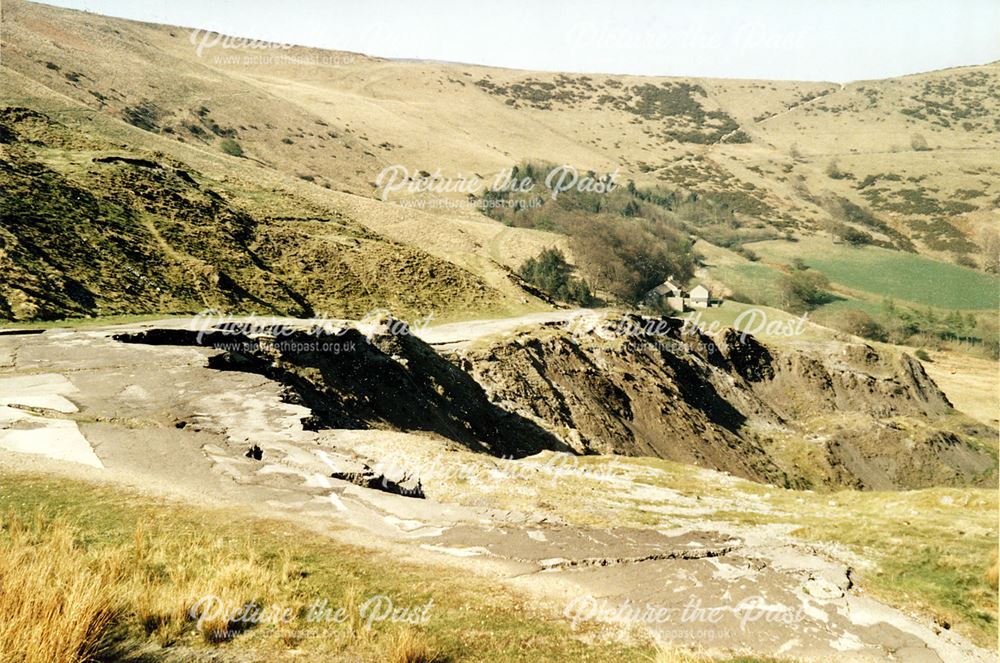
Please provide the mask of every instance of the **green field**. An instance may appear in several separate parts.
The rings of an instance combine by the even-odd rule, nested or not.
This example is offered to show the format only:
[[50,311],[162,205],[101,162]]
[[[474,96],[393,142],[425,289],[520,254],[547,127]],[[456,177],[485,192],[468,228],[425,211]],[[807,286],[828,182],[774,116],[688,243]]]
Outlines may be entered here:
[[764,305],[747,304],[726,299],[720,306],[686,312],[675,316],[685,320],[689,319],[704,332],[714,333],[719,327],[733,327],[746,332],[759,339],[780,345],[785,343],[799,341],[827,341],[834,337],[834,332],[812,323],[813,314],[807,314],[801,324],[803,318],[779,309]]
[[749,246],[769,262],[789,263],[799,257],[810,267],[822,272],[835,284],[846,288],[917,305],[946,309],[975,310],[994,310],[1000,307],[1000,278],[970,269],[912,254],[873,247],[851,247],[820,238],[810,238],[799,242],[773,241],[755,243]]
[[711,269],[711,274],[733,289],[734,293],[750,298],[754,301],[776,306],[780,304],[780,290],[779,283],[781,272],[767,266],[755,263],[745,264],[722,264]]

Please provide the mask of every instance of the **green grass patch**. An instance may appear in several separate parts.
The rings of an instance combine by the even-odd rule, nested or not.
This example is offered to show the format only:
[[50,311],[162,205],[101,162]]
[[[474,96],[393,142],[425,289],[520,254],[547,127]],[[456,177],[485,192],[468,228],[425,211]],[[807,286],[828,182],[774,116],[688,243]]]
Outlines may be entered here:
[[751,244],[752,249],[773,262],[790,262],[798,256],[810,267],[823,273],[834,283],[848,288],[921,306],[963,310],[994,310],[1000,307],[1000,278],[955,265],[912,254],[871,247],[850,247],[819,239],[813,239],[795,243],[776,241]]
[[[860,583],[892,605],[915,607],[932,616],[938,624],[956,628],[982,646],[995,646],[997,630],[997,593],[987,580],[987,571],[997,550],[996,516],[997,492],[932,489],[907,493],[838,494],[838,498],[846,503],[846,514],[838,505],[824,514],[822,510],[802,519],[803,527],[793,533],[807,539],[839,542],[875,560],[879,568],[861,574]],[[958,518],[953,513],[958,510],[965,512]]]
[[730,287],[738,298],[747,298],[753,302],[768,305],[777,305],[780,301],[781,293],[780,286],[781,272],[771,267],[760,264],[748,263],[750,264],[738,264],[722,265],[711,269],[712,275]]

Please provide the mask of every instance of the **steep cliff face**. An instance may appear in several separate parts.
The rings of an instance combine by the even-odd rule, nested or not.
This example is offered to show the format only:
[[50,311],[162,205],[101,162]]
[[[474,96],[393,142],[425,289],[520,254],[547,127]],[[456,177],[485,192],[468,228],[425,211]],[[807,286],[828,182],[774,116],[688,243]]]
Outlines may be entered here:
[[826,344],[810,351],[770,351],[752,338],[730,330],[721,335],[721,351],[762,400],[781,417],[783,432],[770,436],[770,455],[801,483],[883,490],[941,485],[993,485],[996,481],[996,457],[978,442],[995,436],[995,432],[958,414],[918,361],[904,352],[880,351],[865,344]]
[[[814,350],[768,348],[753,338],[728,329],[716,339],[683,333],[678,324],[668,324],[651,333],[642,318],[626,317],[623,324],[607,325],[600,332],[579,334],[554,326],[465,352],[458,360],[500,405],[540,424],[578,452],[652,456],[709,466],[753,479],[793,486],[842,485],[875,489],[986,482],[995,477],[996,458],[970,441],[990,433],[960,417],[914,358],[858,344],[825,345]],[[961,418],[962,434],[951,430]],[[628,329],[627,333],[608,332],[608,328]]]
[[225,351],[209,360],[213,368],[259,372],[287,385],[289,398],[308,406],[314,414],[307,425],[317,428],[364,428],[426,432],[484,453],[519,457],[546,449],[571,450],[577,453],[650,456],[722,470],[754,480],[801,488],[828,486],[886,489],[982,483],[996,479],[996,457],[975,442],[986,430],[957,413],[913,358],[859,344],[825,345],[817,350],[773,348],[728,329],[716,338],[683,332],[680,321],[624,316],[600,329],[580,330],[556,322],[442,355],[390,318],[370,328],[218,330],[203,335],[179,330],[156,330],[119,338],[131,342],[206,345]]
[[531,331],[487,348],[468,352],[459,360],[498,403],[546,427],[579,453],[610,453],[653,456],[714,467],[761,480],[781,481],[781,472],[754,437],[742,433],[749,418],[777,423],[779,416],[755,395],[740,376],[719,366],[726,360],[703,338],[681,336],[678,325],[672,325],[667,334],[574,335],[553,326],[538,334]]
[[754,391],[780,411],[787,419],[802,415],[833,411],[856,411],[878,417],[905,415],[939,416],[952,411],[951,405],[917,361],[905,353],[880,352],[865,344],[825,344],[814,351],[770,351],[753,338],[730,329],[723,333],[719,346],[734,370],[754,386]]

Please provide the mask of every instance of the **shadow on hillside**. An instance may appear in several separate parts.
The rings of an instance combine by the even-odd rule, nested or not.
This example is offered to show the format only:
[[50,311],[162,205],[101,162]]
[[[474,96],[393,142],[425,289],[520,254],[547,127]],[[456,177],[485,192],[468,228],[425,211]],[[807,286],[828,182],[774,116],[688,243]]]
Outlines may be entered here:
[[217,331],[201,334],[189,330],[159,329],[115,335],[115,340],[131,343],[212,347],[224,351],[209,358],[209,368],[251,372],[264,375],[287,386],[286,400],[307,406],[313,415],[302,423],[308,429],[380,429],[434,433],[479,452],[518,458],[545,450],[572,451],[562,441],[530,420],[493,404],[477,381],[414,336],[407,334],[377,336],[370,339],[353,328],[335,333],[312,333],[271,327],[264,336],[233,331]]

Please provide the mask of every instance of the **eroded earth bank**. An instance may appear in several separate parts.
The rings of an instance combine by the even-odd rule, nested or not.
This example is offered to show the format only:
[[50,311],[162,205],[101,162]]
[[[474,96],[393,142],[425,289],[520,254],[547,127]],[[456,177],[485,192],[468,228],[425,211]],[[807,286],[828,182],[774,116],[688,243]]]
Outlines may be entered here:
[[[865,588],[864,577],[878,574],[879,560],[821,536],[799,536],[825,515],[842,522],[912,517],[914,499],[935,499],[927,513],[982,537],[997,536],[972,517],[983,499],[973,488],[996,485],[996,459],[986,443],[996,432],[956,411],[916,360],[903,353],[858,343],[773,346],[729,330],[710,336],[682,329],[680,321],[565,311],[502,325],[468,324],[413,331],[389,317],[361,324],[280,320],[199,328],[183,319],[83,330],[0,335],[0,441],[8,465],[81,473],[191,500],[219,501],[304,523],[345,539],[500,580],[534,596],[571,622],[604,621],[618,629],[622,604],[668,616],[643,623],[655,638],[715,651],[748,651],[809,660],[995,661],[973,638]],[[932,490],[888,493],[877,513],[860,513],[855,491]]]

